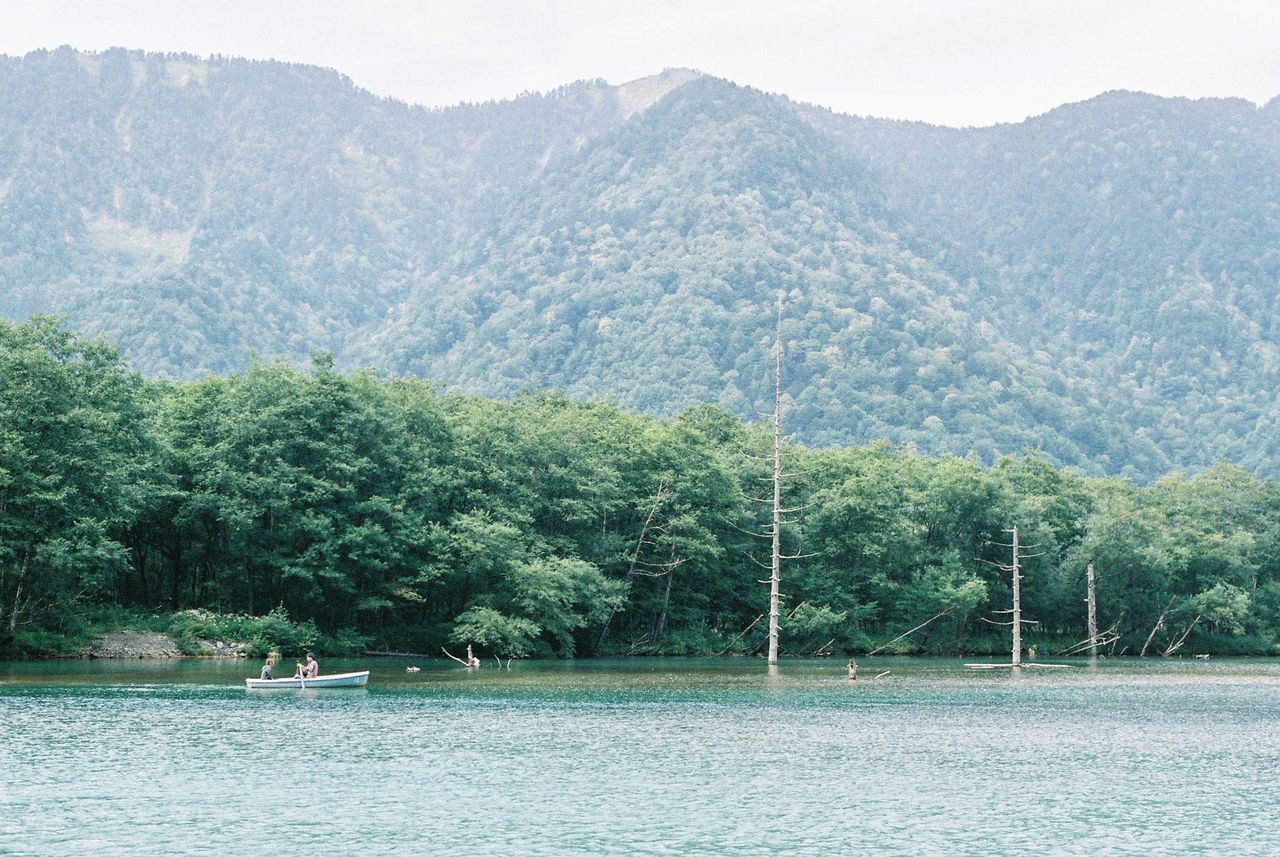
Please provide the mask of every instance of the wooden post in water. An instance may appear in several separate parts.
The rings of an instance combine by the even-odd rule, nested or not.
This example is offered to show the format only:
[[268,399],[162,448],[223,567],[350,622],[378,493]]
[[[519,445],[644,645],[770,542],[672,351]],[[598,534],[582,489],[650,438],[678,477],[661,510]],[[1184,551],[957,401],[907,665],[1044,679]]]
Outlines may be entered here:
[[1021,668],[1021,634],[1020,575],[1018,532],[1016,525],[1012,529],[1012,595],[1013,599],[1012,614],[1012,654],[1011,667],[1016,668]]
[[781,359],[782,353],[781,332],[782,296],[779,292],[777,304],[777,318],[775,340],[775,405],[773,417],[774,431],[773,478],[773,504],[772,508],[770,597],[767,664],[776,667],[778,659],[778,635],[781,564],[780,541],[781,517]]
[[1091,561],[1087,566],[1086,572],[1087,586],[1087,631],[1089,639],[1090,660],[1096,660],[1098,636],[1096,618],[1095,577],[1093,564]]

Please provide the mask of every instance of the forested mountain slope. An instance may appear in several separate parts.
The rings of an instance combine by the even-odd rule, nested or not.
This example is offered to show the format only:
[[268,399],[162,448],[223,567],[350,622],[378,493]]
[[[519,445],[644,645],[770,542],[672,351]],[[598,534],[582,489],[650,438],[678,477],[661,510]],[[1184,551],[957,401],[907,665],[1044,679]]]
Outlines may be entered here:
[[976,278],[997,293],[1004,309],[996,326],[1051,353],[1071,375],[1096,377],[1118,393],[1117,407],[1127,402],[1148,406],[1134,419],[1177,463],[1222,456],[1274,470],[1275,389],[1280,362],[1276,327],[1280,277],[1280,98],[1261,109],[1246,101],[1165,99],[1139,93],[1112,92],[1016,125],[961,130],[810,114],[865,162],[872,163],[894,210],[948,250],[940,264],[959,279]]
[[340,351],[418,279],[435,268],[455,243],[495,209],[503,195],[602,123],[621,121],[621,108],[588,83],[509,103],[435,113],[372,97],[333,72],[305,66],[110,51],[96,56],[63,49],[0,62],[0,310],[11,317],[49,309],[69,314],[73,322],[119,341],[143,371],[180,376],[244,365],[250,351],[299,357],[316,348]]
[[506,102],[428,110],[370,96],[334,72],[304,66],[122,51],[88,54],[65,49],[0,60],[0,315],[61,312],[75,328],[107,336],[146,374],[185,378],[245,366],[251,353],[299,359],[314,349],[332,351],[339,364],[418,374],[464,390],[503,395],[533,384],[610,397],[657,414],[709,400],[748,416],[770,404],[766,369],[776,291],[788,293],[783,325],[790,427],[801,440],[823,444],[885,436],[933,452],[976,453],[985,460],[1030,446],[1086,471],[1148,477],[1229,457],[1263,473],[1280,473],[1276,444],[1277,282],[1280,277],[1280,104],[1181,100],[1115,92],[1017,124],[962,130],[843,116],[679,69],[617,87],[590,81]]
[[390,354],[392,365],[491,393],[508,394],[529,383],[587,393],[605,391],[647,412],[671,412],[691,401],[713,401],[745,415],[772,408],[769,351],[773,338],[773,296],[779,288],[789,293],[784,322],[792,422],[810,441],[827,442],[888,435],[959,454],[1041,446],[1060,459],[1084,462],[1099,451],[1129,461],[1148,453],[1129,436],[1090,420],[1085,402],[1097,394],[1086,379],[1072,379],[984,322],[992,309],[973,283],[961,284],[898,240],[899,224],[865,170],[778,99],[705,77],[680,88],[638,118],[595,140],[573,161],[548,174],[493,233],[478,236],[458,262],[428,279],[384,332],[367,344],[362,363]]

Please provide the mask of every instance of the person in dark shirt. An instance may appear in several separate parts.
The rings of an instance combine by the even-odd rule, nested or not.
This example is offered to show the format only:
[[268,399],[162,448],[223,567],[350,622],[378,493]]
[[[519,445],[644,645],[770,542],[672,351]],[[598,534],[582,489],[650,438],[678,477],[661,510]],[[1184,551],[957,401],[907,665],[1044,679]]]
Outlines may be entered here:
[[274,658],[268,655],[261,670],[260,679],[267,680],[273,679],[273,672]]

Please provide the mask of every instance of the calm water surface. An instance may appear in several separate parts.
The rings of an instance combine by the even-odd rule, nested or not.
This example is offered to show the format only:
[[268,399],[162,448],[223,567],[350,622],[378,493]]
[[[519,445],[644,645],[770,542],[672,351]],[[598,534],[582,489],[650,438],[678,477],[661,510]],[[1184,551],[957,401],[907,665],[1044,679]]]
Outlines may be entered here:
[[406,661],[325,662],[325,672],[372,667],[368,689],[247,692],[241,680],[258,665],[202,661],[0,663],[0,854],[462,855],[623,854],[1280,854],[1280,661],[1118,662],[1018,675],[967,671],[959,661],[888,659],[863,661],[860,676],[891,668],[890,676],[849,685],[838,662],[788,662],[771,678],[759,661],[645,660],[514,664],[510,672],[423,663],[420,673],[405,673]]

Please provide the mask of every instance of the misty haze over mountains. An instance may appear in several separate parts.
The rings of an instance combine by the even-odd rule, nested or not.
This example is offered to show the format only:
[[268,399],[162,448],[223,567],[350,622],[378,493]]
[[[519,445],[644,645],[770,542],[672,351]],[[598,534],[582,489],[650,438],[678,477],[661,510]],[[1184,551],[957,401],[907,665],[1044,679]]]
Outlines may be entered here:
[[1268,475],[1280,474],[1276,392],[1280,358],[1280,101],[1186,100],[1115,91],[1017,124],[962,129],[844,116],[682,69],[616,86],[587,81],[510,101],[430,110],[372,97],[334,71],[283,63],[62,49],[0,60],[0,315],[58,312],[73,329],[106,336],[147,376],[184,378],[242,368],[253,355],[301,360],[311,351],[332,351],[339,366],[421,375],[459,389],[504,397],[532,385],[614,397],[634,409],[665,414],[704,400],[749,417],[772,406],[767,368],[776,291],[784,290],[788,428],[803,441],[826,445],[886,437],[931,452],[992,457],[1032,447],[1087,472],[1149,477],[1226,458]]

